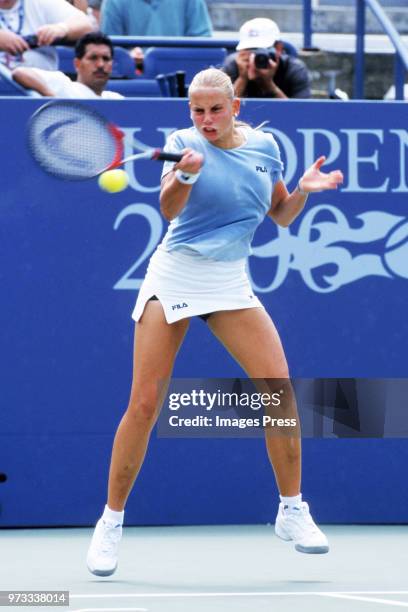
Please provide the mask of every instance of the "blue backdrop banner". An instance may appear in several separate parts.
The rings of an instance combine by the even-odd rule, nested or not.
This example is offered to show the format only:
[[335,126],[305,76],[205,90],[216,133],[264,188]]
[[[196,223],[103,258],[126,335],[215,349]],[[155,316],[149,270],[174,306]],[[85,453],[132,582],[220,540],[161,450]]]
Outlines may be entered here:
[[[61,182],[46,175],[31,160],[26,143],[25,125],[42,100],[3,98],[0,102],[2,190],[0,213],[1,354],[0,471],[8,477],[0,486],[0,525],[91,524],[105,503],[106,480],[113,434],[127,403],[132,367],[133,323],[130,316],[150,256],[167,228],[158,206],[161,164],[145,161],[127,164],[131,187],[113,196],[99,190],[96,180],[78,183]],[[393,378],[407,377],[408,225],[408,140],[406,104],[367,102],[270,101],[250,100],[242,104],[241,119],[255,125],[263,121],[278,141],[285,166],[284,179],[292,189],[306,167],[322,154],[328,157],[324,169],[341,169],[346,177],[341,189],[311,196],[302,215],[290,228],[278,228],[268,219],[258,230],[248,265],[254,288],[275,322],[284,344],[292,377]],[[235,439],[160,439],[154,436],[145,466],[128,508],[128,522],[138,524],[267,522],[273,520],[276,504],[276,490],[261,440]],[[399,475],[408,458],[405,439],[305,440],[304,494],[312,503],[320,522],[406,522],[408,494],[399,487]],[[145,145],[162,146],[172,130],[190,125],[188,101],[155,99],[89,103],[120,125],[126,135],[126,154],[131,154],[135,138]],[[193,321],[173,373],[180,378],[243,377],[244,373],[219,345],[201,320]],[[366,499],[381,494],[367,508]]]

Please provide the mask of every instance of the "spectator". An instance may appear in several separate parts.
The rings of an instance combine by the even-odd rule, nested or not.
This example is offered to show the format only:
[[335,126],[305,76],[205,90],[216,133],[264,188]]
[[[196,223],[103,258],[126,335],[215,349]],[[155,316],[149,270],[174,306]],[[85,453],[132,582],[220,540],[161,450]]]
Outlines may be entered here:
[[74,63],[77,74],[77,81],[73,82],[63,73],[59,71],[48,71],[35,68],[17,67],[12,74],[15,81],[24,87],[35,90],[42,95],[49,97],[84,98],[123,99],[122,95],[114,92],[106,91],[105,87],[112,71],[113,55],[113,45],[108,37],[99,32],[92,32],[87,34],[78,41],[75,48],[75,58]]
[[104,0],[102,7],[102,30],[110,35],[157,36],[212,36],[212,27],[205,0],[155,0],[151,2],[144,0]]
[[101,17],[100,15],[102,0],[88,0],[88,5],[95,23],[97,24],[99,30],[100,27]]
[[[4,0],[0,0],[0,62],[11,68],[21,65],[32,66],[52,70],[57,69],[57,52],[49,46],[57,39],[64,38],[74,41],[93,29],[92,28],[89,18],[76,8],[64,0]],[[30,49],[28,43],[23,37],[28,35],[36,35],[39,49]]]
[[68,2],[80,10],[85,13],[87,13],[88,9],[88,1],[86,0],[67,0]]
[[[309,75],[305,64],[297,58],[284,52],[284,44],[280,39],[280,29],[274,21],[264,18],[257,18],[244,23],[240,30],[240,38],[236,53],[227,57],[223,70],[230,76],[233,82],[235,95],[239,97],[276,98],[307,98],[311,96]],[[270,57],[265,68],[256,67],[255,52],[261,50],[268,51]]]
[[100,7],[102,0],[67,0],[71,4],[83,12],[87,14],[91,21],[92,25],[95,30],[99,30],[100,24],[99,14],[100,12]]

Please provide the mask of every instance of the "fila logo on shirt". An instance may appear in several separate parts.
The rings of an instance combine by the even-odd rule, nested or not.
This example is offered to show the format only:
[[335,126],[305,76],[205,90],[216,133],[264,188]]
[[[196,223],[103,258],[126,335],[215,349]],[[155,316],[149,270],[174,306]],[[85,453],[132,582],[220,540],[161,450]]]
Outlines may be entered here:
[[265,173],[267,172],[267,168],[264,166],[256,166],[256,171],[258,172]]
[[173,311],[177,309],[181,309],[187,307],[188,307],[188,303],[187,305],[184,301],[182,304],[178,304],[172,305],[172,309]]

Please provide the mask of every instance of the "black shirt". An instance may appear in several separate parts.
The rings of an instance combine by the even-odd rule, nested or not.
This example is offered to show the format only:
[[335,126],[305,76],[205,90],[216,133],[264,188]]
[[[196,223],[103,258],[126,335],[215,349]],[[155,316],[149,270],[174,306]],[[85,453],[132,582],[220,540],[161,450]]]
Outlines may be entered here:
[[[305,65],[300,59],[289,55],[281,54],[278,67],[273,80],[277,87],[283,91],[288,98],[311,98],[310,81],[308,71]],[[248,81],[246,88],[242,94],[242,97],[265,98],[263,97],[273,98],[275,94],[262,92],[256,80]],[[235,82],[239,75],[239,71],[235,58],[237,54],[235,53],[226,58],[223,69],[231,78],[232,82]]]

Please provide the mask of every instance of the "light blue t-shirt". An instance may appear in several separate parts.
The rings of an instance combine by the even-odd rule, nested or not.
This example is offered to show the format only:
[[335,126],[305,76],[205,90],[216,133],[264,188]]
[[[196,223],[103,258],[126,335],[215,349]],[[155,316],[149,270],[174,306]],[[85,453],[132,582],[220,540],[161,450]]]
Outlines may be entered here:
[[[239,147],[231,149],[222,149],[210,143],[194,127],[174,132],[170,137],[164,149],[174,152],[189,147],[203,154],[205,160],[198,181],[193,184],[189,199],[180,214],[172,220],[162,244],[167,251],[191,249],[207,258],[224,261],[231,261],[247,257],[251,252],[251,242],[256,229],[270,209],[273,189],[277,181],[281,180],[283,167],[278,146],[271,134],[243,127],[247,139],[245,143]],[[168,173],[175,163],[165,161],[162,176]]]
[[211,22],[205,0],[104,0],[102,7],[102,16],[101,27],[102,31],[109,35],[158,36],[212,36]]

